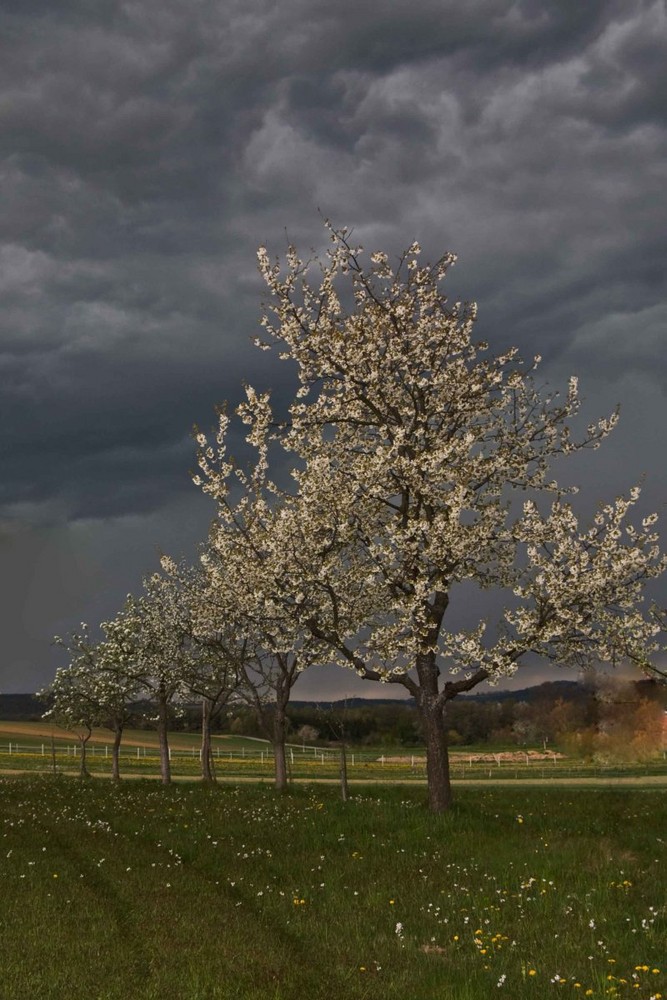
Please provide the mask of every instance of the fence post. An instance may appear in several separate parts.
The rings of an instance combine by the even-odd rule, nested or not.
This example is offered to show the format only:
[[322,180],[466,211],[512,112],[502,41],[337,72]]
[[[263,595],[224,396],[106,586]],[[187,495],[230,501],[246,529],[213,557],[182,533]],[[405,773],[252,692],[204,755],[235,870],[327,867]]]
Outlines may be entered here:
[[45,755],[45,746],[43,743],[41,746],[41,751],[42,755]]

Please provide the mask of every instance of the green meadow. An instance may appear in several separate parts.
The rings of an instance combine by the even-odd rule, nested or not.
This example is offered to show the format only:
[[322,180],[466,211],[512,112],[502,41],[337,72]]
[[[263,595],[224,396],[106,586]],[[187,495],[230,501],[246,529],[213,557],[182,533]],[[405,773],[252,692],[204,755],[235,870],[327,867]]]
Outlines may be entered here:
[[[622,761],[594,762],[560,754],[557,747],[544,753],[541,746],[519,748],[515,745],[482,745],[453,749],[450,754],[453,779],[491,782],[519,779],[539,780],[583,778],[602,780],[621,778],[667,778],[667,755],[664,751],[645,761]],[[0,772],[18,772],[76,774],[79,768],[80,752],[75,735],[45,722],[0,722]],[[350,747],[347,752],[347,768],[350,782],[393,781],[423,783],[425,779],[424,747],[378,746]],[[213,764],[216,775],[221,781],[244,779],[273,781],[274,763],[270,743],[261,739],[227,734],[213,736]],[[296,781],[337,781],[340,769],[339,751],[334,747],[296,744],[287,746],[287,764],[290,777]],[[152,730],[128,729],[124,734],[120,764],[123,777],[159,777],[158,735]],[[197,779],[202,775],[199,754],[201,738],[198,733],[170,732],[169,738],[172,755],[172,773],[175,778]],[[107,729],[94,729],[87,750],[87,768],[93,774],[111,777],[111,735]]]
[[661,788],[476,786],[457,788],[454,810],[441,817],[427,813],[422,786],[357,786],[345,805],[333,787],[300,784],[281,797],[266,785],[159,784],[141,780],[119,784],[59,776],[25,776],[0,779],[0,996],[5,1000],[224,1000],[377,1000],[479,1000],[502,995],[513,999],[553,997],[667,999],[667,796]]

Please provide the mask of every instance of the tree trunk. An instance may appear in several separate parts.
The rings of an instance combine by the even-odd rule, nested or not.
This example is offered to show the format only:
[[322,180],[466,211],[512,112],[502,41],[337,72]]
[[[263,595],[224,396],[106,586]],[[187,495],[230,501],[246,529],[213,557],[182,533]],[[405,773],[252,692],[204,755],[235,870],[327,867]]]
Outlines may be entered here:
[[340,749],[340,784],[342,801],[347,803],[348,797],[347,761],[346,749],[347,750],[346,746],[343,742]]
[[169,754],[168,735],[168,705],[166,700],[163,696],[159,696],[158,701],[158,732],[160,759],[161,778],[164,785],[169,785],[171,782],[171,771]]
[[416,665],[421,684],[417,701],[417,705],[426,746],[426,759],[429,809],[437,814],[446,811],[451,807],[452,798],[448,754],[443,706],[438,699],[438,676],[434,661],[429,657]]
[[86,753],[88,737],[85,738],[79,737],[80,747],[80,770],[79,774],[80,778],[85,779],[90,777],[90,774],[87,768],[86,761]]
[[123,727],[118,725],[114,729],[114,738],[112,748],[112,781],[120,781],[120,767],[119,762],[121,739],[122,741]]
[[281,706],[277,704],[275,710],[273,721],[273,737],[272,742],[274,754],[275,776],[275,786],[278,791],[285,791],[287,787],[287,773],[285,743],[286,737],[286,715],[284,710]]
[[202,727],[201,758],[202,780],[206,782],[211,782],[215,780],[212,765],[211,732],[211,726],[212,722],[211,713],[211,699],[203,696],[202,703]]

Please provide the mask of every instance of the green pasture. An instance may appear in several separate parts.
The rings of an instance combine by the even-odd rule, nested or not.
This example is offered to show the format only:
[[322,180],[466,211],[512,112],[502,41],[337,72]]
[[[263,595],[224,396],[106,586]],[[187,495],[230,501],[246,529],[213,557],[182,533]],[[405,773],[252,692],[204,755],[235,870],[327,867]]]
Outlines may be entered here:
[[153,782],[85,782],[65,777],[31,776],[0,779],[0,996],[9,1000],[158,1000],[331,1000],[485,1000],[496,995],[521,1000],[568,997],[659,999],[667,996],[667,794],[660,788],[458,788],[454,809],[443,817],[426,812],[423,787],[359,786],[345,805],[332,787],[299,785],[283,796],[266,786],[178,784],[166,789]]
[[[452,778],[456,781],[538,780],[605,779],[640,777],[667,777],[667,762],[664,752],[645,762],[589,762],[561,756],[549,750],[542,760],[529,756],[543,748],[514,748],[509,758],[502,748],[481,746],[451,749]],[[75,735],[45,723],[18,723],[0,722],[0,771],[75,773],[79,768],[80,752]],[[348,748],[347,767],[350,781],[384,781],[423,782],[425,778],[424,748],[378,747]],[[213,761],[216,777],[222,781],[244,779],[272,781],[273,759],[269,742],[260,739],[233,735],[213,736]],[[340,769],[340,751],[331,747],[296,744],[288,744],[287,757],[289,776],[293,781],[336,780]],[[155,731],[134,729],[125,731],[121,752],[121,774],[127,777],[159,775],[158,739]],[[201,771],[199,756],[200,736],[196,733],[172,732],[170,736],[173,777],[196,779]],[[108,730],[95,729],[88,744],[87,765],[92,775],[111,775],[111,735]]]

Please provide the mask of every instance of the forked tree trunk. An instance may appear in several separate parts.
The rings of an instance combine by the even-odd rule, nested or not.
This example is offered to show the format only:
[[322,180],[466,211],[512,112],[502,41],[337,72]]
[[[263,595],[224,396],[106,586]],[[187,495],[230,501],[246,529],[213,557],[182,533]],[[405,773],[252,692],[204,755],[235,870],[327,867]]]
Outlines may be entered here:
[[123,726],[116,726],[114,729],[114,738],[112,748],[112,781],[120,781],[120,764],[119,766],[120,749],[123,731]]
[[204,697],[202,700],[202,727],[201,758],[202,780],[206,782],[213,782],[215,778],[212,765],[211,732],[211,726],[212,722],[211,713],[211,699]]
[[166,699],[160,695],[158,702],[158,733],[160,760],[161,778],[163,784],[168,786],[171,782],[171,771],[169,754],[168,735],[168,707]]

